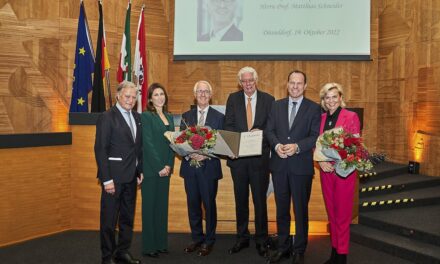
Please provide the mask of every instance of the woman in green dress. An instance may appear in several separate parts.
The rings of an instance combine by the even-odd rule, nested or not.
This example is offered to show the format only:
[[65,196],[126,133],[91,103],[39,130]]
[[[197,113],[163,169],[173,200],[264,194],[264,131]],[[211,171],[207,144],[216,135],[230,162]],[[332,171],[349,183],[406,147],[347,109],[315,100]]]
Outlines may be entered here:
[[147,110],[141,114],[143,142],[143,162],[144,180],[142,184],[142,253],[146,256],[157,258],[160,253],[168,253],[168,202],[170,178],[174,163],[174,153],[169,146],[169,141],[164,137],[164,132],[169,131],[174,131],[174,125],[172,116],[167,110],[168,97],[163,86],[157,83],[153,83],[148,89],[148,99]]

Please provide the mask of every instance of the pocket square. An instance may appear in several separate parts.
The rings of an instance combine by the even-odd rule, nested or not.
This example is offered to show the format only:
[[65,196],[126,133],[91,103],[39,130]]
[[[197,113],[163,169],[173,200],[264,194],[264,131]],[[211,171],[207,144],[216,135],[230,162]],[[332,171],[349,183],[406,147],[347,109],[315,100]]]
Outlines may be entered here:
[[108,160],[118,161],[122,161],[122,158],[118,157],[109,157]]

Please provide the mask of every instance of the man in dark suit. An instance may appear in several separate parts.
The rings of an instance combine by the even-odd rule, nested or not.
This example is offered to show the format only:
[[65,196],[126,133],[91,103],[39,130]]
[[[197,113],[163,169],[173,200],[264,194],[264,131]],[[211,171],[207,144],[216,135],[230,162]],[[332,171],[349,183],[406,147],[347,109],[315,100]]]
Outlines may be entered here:
[[[132,82],[123,81],[117,88],[117,104],[99,116],[96,126],[95,153],[98,170],[98,177],[102,186],[100,222],[100,231],[102,258],[102,263],[109,264],[117,262],[136,264],[141,262],[132,257],[128,250],[130,246],[132,238],[137,186],[143,181],[142,166],[142,152],[140,115],[132,110],[136,102],[137,94],[136,86]],[[119,231],[117,245],[115,239],[115,229],[118,221]]]
[[243,41],[243,32],[237,27],[236,22],[236,14],[239,10],[238,5],[238,0],[231,0],[226,2],[222,1],[214,0],[206,0],[208,16],[211,20],[211,28],[209,32],[202,35],[198,35],[198,41]]
[[[237,239],[235,245],[229,250],[229,254],[238,253],[241,249],[249,247],[249,243],[250,235],[248,227],[249,221],[249,184],[252,193],[255,215],[255,238],[257,251],[262,256],[267,255],[268,229],[266,196],[269,180],[269,155],[270,151],[268,143],[264,136],[261,156],[237,158],[233,157],[228,160],[227,164],[230,168],[234,185],[234,190],[236,209]],[[243,67],[238,74],[238,79],[243,91],[238,91],[230,94],[227,101],[224,128],[229,131],[242,132],[265,129],[267,117],[274,97],[257,89],[258,74],[252,67]]]
[[[278,263],[281,259],[289,257],[292,249],[294,259],[292,263],[301,263],[304,259],[304,254],[307,245],[308,227],[308,207],[314,171],[312,152],[319,134],[320,118],[320,105],[304,97],[304,92],[307,86],[307,81],[305,73],[298,71],[293,71],[288,76],[287,88],[289,96],[274,103],[269,114],[268,123],[265,131],[271,147],[272,153],[270,161],[277,210],[278,250],[269,258],[268,263]],[[291,199],[293,200],[295,216],[295,233],[293,248],[290,237],[290,209]]]
[[[216,198],[218,186],[218,180],[222,178],[221,164],[219,159],[213,158],[198,154],[192,154],[183,158],[181,163],[180,174],[184,179],[184,184],[187,197],[188,214],[191,231],[192,243],[187,246],[184,250],[187,254],[198,250],[198,256],[205,256],[209,254],[214,246],[216,233],[217,217]],[[223,129],[224,115],[208,105],[212,95],[212,86],[206,81],[198,81],[194,87],[194,94],[198,107],[182,114],[181,130],[185,129],[189,126],[206,126],[215,129]],[[205,234],[203,233],[202,218],[202,203],[205,210],[205,217],[206,223]],[[190,165],[191,158],[200,162],[202,167],[195,167]]]

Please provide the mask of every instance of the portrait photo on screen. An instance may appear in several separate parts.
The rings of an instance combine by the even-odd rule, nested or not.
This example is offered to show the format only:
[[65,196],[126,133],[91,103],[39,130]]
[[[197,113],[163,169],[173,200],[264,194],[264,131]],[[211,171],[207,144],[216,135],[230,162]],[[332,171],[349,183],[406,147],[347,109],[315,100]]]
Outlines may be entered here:
[[197,9],[197,41],[243,41],[243,33],[240,28],[240,24],[243,18],[243,13],[242,0],[198,0]]

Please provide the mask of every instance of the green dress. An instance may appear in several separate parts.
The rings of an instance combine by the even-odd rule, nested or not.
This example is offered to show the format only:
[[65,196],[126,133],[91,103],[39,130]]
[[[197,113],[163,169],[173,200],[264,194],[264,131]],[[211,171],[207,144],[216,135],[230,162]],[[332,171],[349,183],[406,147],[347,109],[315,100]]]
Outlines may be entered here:
[[166,250],[168,247],[168,199],[169,193],[170,177],[160,177],[159,172],[167,165],[173,168],[174,162],[174,153],[169,146],[169,142],[164,135],[164,131],[174,131],[174,125],[172,116],[166,112],[165,115],[168,120],[169,125],[166,126],[161,119],[156,113],[147,111],[141,114],[143,145],[143,169],[144,179],[142,183],[142,253],[144,254],[156,252],[158,250]]

